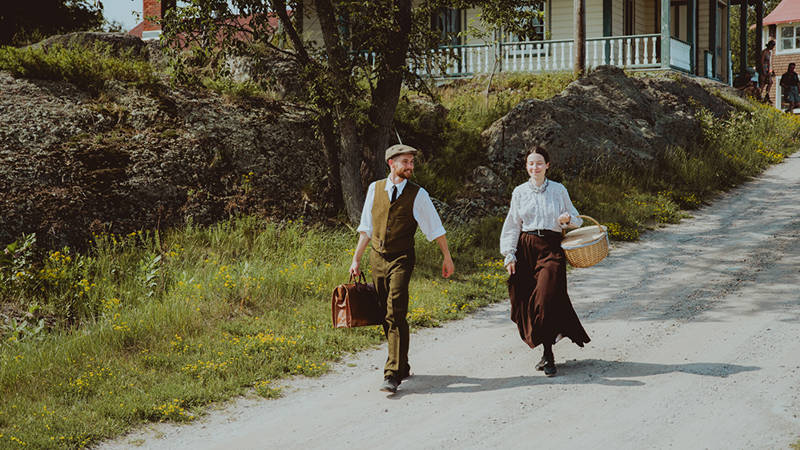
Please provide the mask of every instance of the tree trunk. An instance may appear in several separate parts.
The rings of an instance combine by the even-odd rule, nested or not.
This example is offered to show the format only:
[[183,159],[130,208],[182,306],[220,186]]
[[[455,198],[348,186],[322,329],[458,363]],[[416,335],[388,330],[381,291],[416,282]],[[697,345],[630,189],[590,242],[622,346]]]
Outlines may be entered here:
[[363,205],[365,194],[360,174],[360,167],[362,159],[362,145],[353,111],[353,93],[357,91],[350,76],[350,66],[347,52],[341,42],[334,9],[330,0],[314,0],[330,69],[329,75],[333,84],[331,91],[335,97],[331,101],[335,107],[340,137],[340,170],[342,194],[346,211],[349,219],[354,223],[358,223]]
[[341,176],[341,167],[339,143],[336,136],[334,121],[334,117],[328,113],[321,115],[318,119],[318,125],[322,138],[329,169],[327,184],[327,188],[333,203],[331,206],[334,212],[338,212],[344,207],[342,191]]
[[411,0],[400,0],[397,4],[397,11],[393,20],[397,26],[392,40],[394,44],[383,56],[382,64],[377,68],[379,72],[377,84],[372,96],[372,103],[369,113],[370,121],[374,128],[368,139],[369,148],[375,160],[372,169],[373,180],[386,176],[387,166],[384,158],[385,152],[393,135],[393,120],[400,94],[404,73],[406,69],[406,59],[409,43],[409,35],[412,27]]
[[340,140],[342,149],[341,156],[340,173],[343,201],[348,217],[352,223],[359,223],[365,196],[361,180],[360,167],[362,159],[361,144],[356,123],[351,117],[341,117],[339,121]]
[[585,75],[586,65],[586,29],[585,12],[586,14],[585,0],[574,0],[575,23],[574,38],[575,55],[574,56],[574,72],[576,76],[581,77]]

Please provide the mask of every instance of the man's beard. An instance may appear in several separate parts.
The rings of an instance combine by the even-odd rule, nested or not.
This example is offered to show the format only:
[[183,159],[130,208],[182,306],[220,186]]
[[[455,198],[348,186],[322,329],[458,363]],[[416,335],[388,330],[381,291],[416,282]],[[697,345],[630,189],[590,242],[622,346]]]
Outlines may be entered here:
[[413,170],[408,169],[406,170],[402,170],[397,172],[396,175],[404,179],[410,179],[413,174]]

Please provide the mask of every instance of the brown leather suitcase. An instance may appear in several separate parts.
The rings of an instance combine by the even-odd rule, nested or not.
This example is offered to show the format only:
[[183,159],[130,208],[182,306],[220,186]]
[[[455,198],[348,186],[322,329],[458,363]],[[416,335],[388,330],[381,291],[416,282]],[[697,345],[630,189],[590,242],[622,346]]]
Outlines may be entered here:
[[385,305],[380,305],[378,301],[377,292],[373,284],[367,284],[363,272],[358,279],[353,280],[352,276],[347,284],[341,284],[334,289],[331,303],[333,328],[347,328],[383,324],[386,311]]

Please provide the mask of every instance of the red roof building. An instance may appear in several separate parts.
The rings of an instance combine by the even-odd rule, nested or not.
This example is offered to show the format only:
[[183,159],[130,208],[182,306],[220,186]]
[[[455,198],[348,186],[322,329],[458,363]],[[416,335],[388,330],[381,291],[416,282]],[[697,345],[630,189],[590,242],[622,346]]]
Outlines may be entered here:
[[783,24],[786,23],[800,21],[800,1],[796,0],[783,0],[773,11],[764,18],[763,23],[764,26]]
[[776,75],[775,82],[770,90],[770,98],[779,109],[781,105],[781,92],[777,82],[782,74],[786,71],[789,63],[794,62],[800,66],[800,0],[783,0],[776,8],[763,19],[764,35],[762,42],[766,43],[770,40],[776,40],[776,45],[772,59],[772,69]]
[[[175,0],[142,0],[143,4],[143,20],[127,33],[145,40],[159,39],[162,31],[161,26],[157,21],[162,17],[162,8],[166,9],[175,7]],[[246,30],[253,16],[240,16],[232,21],[231,25]],[[269,25],[273,30],[277,30],[279,25],[279,18],[272,14],[269,18]],[[246,40],[248,36],[244,31],[236,35],[237,39]],[[288,12],[291,17],[291,11],[286,11]]]

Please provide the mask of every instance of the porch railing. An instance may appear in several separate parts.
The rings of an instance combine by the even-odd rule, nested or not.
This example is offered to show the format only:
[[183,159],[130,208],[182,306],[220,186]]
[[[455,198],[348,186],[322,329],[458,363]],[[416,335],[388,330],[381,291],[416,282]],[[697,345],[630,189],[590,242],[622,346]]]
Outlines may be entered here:
[[691,45],[683,41],[673,38],[670,39],[670,64],[671,66],[688,72],[691,71]]
[[[572,70],[574,58],[574,43],[571,39],[542,41],[513,42],[442,47],[432,51],[430,60],[411,64],[411,70],[422,76],[445,77],[465,76],[495,72],[536,72]],[[653,68],[661,66],[660,47],[661,35],[657,34],[591,38],[586,40],[586,67],[591,68],[605,64],[613,65],[624,68]]]

